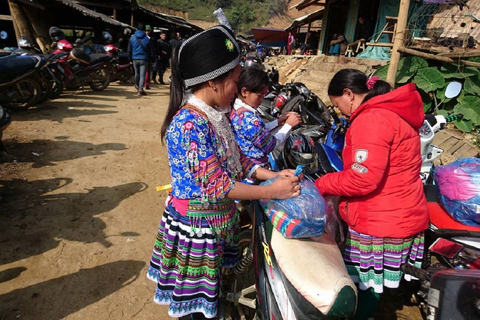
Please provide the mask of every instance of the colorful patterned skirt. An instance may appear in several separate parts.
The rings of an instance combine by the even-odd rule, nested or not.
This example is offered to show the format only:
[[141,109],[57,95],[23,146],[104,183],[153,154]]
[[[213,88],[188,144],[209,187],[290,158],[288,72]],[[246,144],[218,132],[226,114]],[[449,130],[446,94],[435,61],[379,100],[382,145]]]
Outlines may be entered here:
[[412,237],[406,238],[381,238],[359,233],[349,228],[344,251],[344,259],[347,270],[353,281],[358,284],[360,290],[365,290],[371,287],[377,293],[382,293],[384,286],[390,288],[398,288],[403,273],[401,272],[400,267],[402,263],[408,263],[417,267],[421,267],[424,253],[424,232],[420,233]]
[[199,204],[188,207],[187,216],[183,216],[176,211],[172,203],[167,206],[162,217],[158,231],[147,275],[149,279],[157,283],[154,301],[159,304],[169,305],[169,316],[178,318],[193,313],[201,313],[207,318],[215,318],[217,311],[218,298],[221,282],[221,267],[234,267],[238,260],[238,240],[236,233],[238,226],[238,215],[233,201],[227,200],[203,210]]

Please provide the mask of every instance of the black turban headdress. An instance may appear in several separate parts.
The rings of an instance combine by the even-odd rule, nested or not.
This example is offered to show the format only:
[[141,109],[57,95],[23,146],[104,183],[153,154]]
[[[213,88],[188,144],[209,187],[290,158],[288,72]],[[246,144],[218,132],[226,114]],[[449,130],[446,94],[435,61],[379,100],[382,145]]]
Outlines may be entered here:
[[188,88],[215,78],[230,71],[238,65],[240,60],[239,47],[232,31],[223,25],[218,25],[197,34],[187,39],[181,46],[178,53],[178,65],[186,87]]

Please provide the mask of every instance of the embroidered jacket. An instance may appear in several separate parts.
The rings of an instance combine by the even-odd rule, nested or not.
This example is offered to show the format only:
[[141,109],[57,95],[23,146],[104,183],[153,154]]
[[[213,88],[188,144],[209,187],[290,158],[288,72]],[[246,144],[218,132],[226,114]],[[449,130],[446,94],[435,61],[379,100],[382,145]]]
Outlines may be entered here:
[[339,210],[342,217],[352,229],[358,232],[379,237],[405,238],[425,230],[428,225],[428,211],[420,175],[421,162],[420,141],[418,131],[424,120],[423,104],[414,84],[408,84],[389,93],[377,96],[358,107],[350,117],[351,124],[346,134],[345,146],[343,153],[344,171],[328,174],[316,180],[316,184],[323,195],[341,195]]
[[[228,171],[226,157],[219,152],[218,147],[220,142],[213,127],[203,115],[189,109],[182,108],[173,118],[166,133],[166,141],[171,174],[172,194],[176,199],[191,199],[200,201],[204,203],[214,203],[224,199],[226,194],[233,188],[236,179],[235,174]],[[240,155],[243,173],[248,176],[258,167],[249,159],[243,155]]]
[[278,126],[277,120],[265,124],[260,117],[255,109],[236,98],[234,106],[230,113],[230,117],[232,128],[242,153],[249,157],[256,163],[263,164],[268,161],[268,154],[278,147],[282,146],[291,129],[291,125],[284,124],[277,133],[272,134],[271,130]]

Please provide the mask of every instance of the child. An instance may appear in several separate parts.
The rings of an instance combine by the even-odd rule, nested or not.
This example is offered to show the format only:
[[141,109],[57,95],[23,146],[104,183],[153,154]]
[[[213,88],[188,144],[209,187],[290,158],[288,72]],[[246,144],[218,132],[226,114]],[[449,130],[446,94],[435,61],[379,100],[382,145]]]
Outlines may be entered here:
[[[233,108],[230,113],[230,118],[233,130],[242,153],[250,158],[256,163],[260,165],[265,165],[268,161],[268,154],[277,147],[281,147],[290,133],[291,129],[301,123],[301,116],[294,112],[290,112],[283,115],[277,120],[264,124],[256,110],[261,104],[268,89],[269,78],[265,71],[257,67],[243,68],[237,83],[238,95]],[[272,134],[270,131],[277,128],[276,133]]]
[[239,48],[232,32],[224,26],[216,26],[194,35],[182,43],[172,62],[172,80],[169,106],[160,134],[166,141],[171,173],[172,199],[166,206],[159,228],[147,276],[158,284],[153,300],[157,303],[169,305],[169,316],[184,319],[210,319],[216,317],[221,278],[221,267],[234,267],[238,259],[238,247],[236,235],[238,216],[234,199],[284,198],[299,196],[298,178],[290,172],[285,172],[270,186],[247,185],[239,181],[246,175],[258,179],[269,179],[279,174],[257,166],[240,153],[226,115],[237,91],[236,84],[240,73],[239,58]]

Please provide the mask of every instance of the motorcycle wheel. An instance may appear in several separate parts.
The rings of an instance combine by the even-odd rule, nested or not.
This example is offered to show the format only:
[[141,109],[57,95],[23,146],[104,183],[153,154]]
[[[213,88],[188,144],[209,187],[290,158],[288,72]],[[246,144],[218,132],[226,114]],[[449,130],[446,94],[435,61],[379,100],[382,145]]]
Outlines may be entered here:
[[[255,271],[251,263],[253,262],[250,260],[250,265],[247,264],[245,270],[239,274],[235,274],[234,271],[238,266],[233,269],[228,269],[228,274],[224,274],[226,288],[226,292],[231,292],[238,293],[242,290],[247,288],[255,284]],[[239,303],[237,307],[233,302],[227,302],[227,305],[225,309],[225,319],[239,320],[243,319],[250,320],[256,319],[256,310],[243,305]],[[252,230],[249,228],[240,232],[238,243],[240,255],[239,264],[240,266],[245,260],[247,255],[252,255],[251,259],[253,259],[253,252],[251,252]],[[244,297],[251,299],[255,299],[257,294],[252,293]],[[240,312],[238,308],[242,309]]]
[[129,68],[124,71],[124,72],[120,74],[119,78],[120,82],[124,83],[128,83],[130,79],[131,79],[133,75],[132,68]]
[[94,79],[93,80],[90,85],[90,88],[94,91],[101,91],[107,88],[110,82],[111,77],[110,70],[107,68],[109,67],[105,67],[95,71],[96,72],[90,76]]
[[50,99],[55,99],[59,97],[63,91],[64,89],[64,81],[52,80],[52,91],[50,95]]
[[41,89],[40,94],[35,104],[39,104],[43,103],[49,99],[51,94],[52,90],[51,82],[46,80],[42,78],[35,79],[37,80],[40,85]]
[[36,103],[40,95],[42,89],[39,83],[33,79],[26,78],[20,80],[12,86],[11,91],[15,91],[13,97],[4,102],[4,106],[10,109],[15,110],[25,110]]
[[304,99],[302,96],[298,95],[286,103],[281,112],[281,115],[283,115],[289,112],[293,111],[298,112],[300,111],[298,107],[298,106]]

